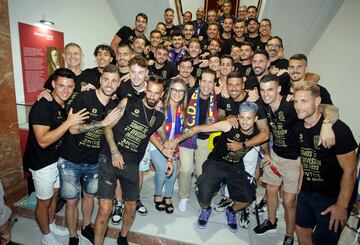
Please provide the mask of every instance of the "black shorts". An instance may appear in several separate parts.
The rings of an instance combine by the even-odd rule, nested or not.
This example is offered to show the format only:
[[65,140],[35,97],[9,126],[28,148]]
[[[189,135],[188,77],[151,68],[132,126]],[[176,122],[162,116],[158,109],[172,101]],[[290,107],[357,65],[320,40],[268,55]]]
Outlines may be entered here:
[[225,182],[227,184],[231,200],[238,202],[249,203],[253,202],[256,198],[256,182],[255,178],[247,173],[244,168],[243,164],[229,164],[213,160],[214,159],[209,159],[204,162],[203,167],[202,173],[199,177],[196,183],[197,195],[199,203],[209,205],[212,199],[213,193],[218,191],[220,187],[221,183]]
[[139,166],[136,164],[124,164],[124,168],[120,169],[113,167],[111,158],[100,153],[99,158],[99,167],[98,174],[99,172],[98,185],[98,190],[97,194],[99,198],[108,199],[113,199],[115,194],[115,190],[117,183],[116,179],[119,179],[121,184],[122,193],[124,201],[136,201],[138,197],[139,193]]
[[[334,230],[329,230],[329,224],[331,213],[329,213],[326,215],[321,215],[321,211],[322,212],[332,205],[336,203],[337,199],[338,198],[325,196],[320,194],[316,192],[311,192],[301,191],[298,195],[297,199],[296,214],[296,225],[304,228],[308,228],[315,229],[313,232],[313,240],[315,244],[325,244],[329,245],[333,244],[337,244],[341,233],[341,227],[335,234]],[[348,213],[352,209],[348,209]]]

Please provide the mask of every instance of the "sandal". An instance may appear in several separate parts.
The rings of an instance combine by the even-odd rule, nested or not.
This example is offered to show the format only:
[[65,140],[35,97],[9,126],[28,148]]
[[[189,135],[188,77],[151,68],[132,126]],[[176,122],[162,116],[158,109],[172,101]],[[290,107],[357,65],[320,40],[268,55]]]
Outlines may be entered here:
[[166,200],[170,200],[171,202],[171,197],[164,197],[165,208],[165,212],[169,214],[173,213],[174,211],[174,207],[172,203],[173,202],[169,203],[166,203]]
[[154,199],[155,207],[158,211],[164,211],[166,207],[164,199],[163,199],[160,201],[156,201],[156,197],[160,197],[162,196],[154,195]]

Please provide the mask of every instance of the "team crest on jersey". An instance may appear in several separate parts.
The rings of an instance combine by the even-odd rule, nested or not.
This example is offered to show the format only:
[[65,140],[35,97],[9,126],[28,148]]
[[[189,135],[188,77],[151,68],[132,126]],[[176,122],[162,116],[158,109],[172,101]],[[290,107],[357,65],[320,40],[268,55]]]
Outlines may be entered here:
[[251,72],[251,68],[247,68],[245,72],[245,76],[249,76]]
[[61,111],[58,111],[57,119],[62,119],[63,117]]
[[196,72],[196,77],[201,77],[202,69],[200,68],[198,68]]
[[231,108],[231,105],[230,104],[226,104],[226,108],[229,109]]
[[95,108],[93,108],[91,112],[94,114],[98,113],[97,112],[97,109]]
[[319,146],[320,140],[320,136],[319,135],[315,135],[313,138],[313,144],[315,149],[320,149],[320,144]]
[[304,141],[303,136],[304,135],[300,133],[299,135],[299,139],[300,143],[303,143]]
[[284,111],[283,113],[283,111],[279,111],[278,115],[278,119],[281,121],[285,121]]
[[129,41],[132,42],[134,38],[131,34],[129,37]]
[[135,109],[130,113],[135,117],[139,117],[140,110],[139,109]]
[[162,74],[163,79],[166,79],[167,75],[167,71],[165,69],[164,71],[163,69]]
[[240,134],[236,134],[235,137],[237,139],[241,138],[240,137]]

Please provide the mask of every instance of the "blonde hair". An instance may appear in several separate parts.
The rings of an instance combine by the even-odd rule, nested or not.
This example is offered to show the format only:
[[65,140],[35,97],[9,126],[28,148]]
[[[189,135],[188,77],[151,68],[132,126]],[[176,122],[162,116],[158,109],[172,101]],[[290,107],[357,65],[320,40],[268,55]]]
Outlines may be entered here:
[[296,93],[298,91],[309,91],[313,97],[319,97],[320,95],[320,89],[318,85],[313,83],[314,82],[308,81],[302,81],[304,82],[300,82],[300,84],[294,89],[294,93]]

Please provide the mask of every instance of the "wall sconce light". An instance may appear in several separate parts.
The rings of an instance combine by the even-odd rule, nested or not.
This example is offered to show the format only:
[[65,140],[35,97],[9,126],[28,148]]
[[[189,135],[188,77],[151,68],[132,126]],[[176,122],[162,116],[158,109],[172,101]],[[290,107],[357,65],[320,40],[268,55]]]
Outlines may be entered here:
[[54,22],[43,19],[42,18],[39,22],[42,24],[50,26],[55,25],[55,23]]

